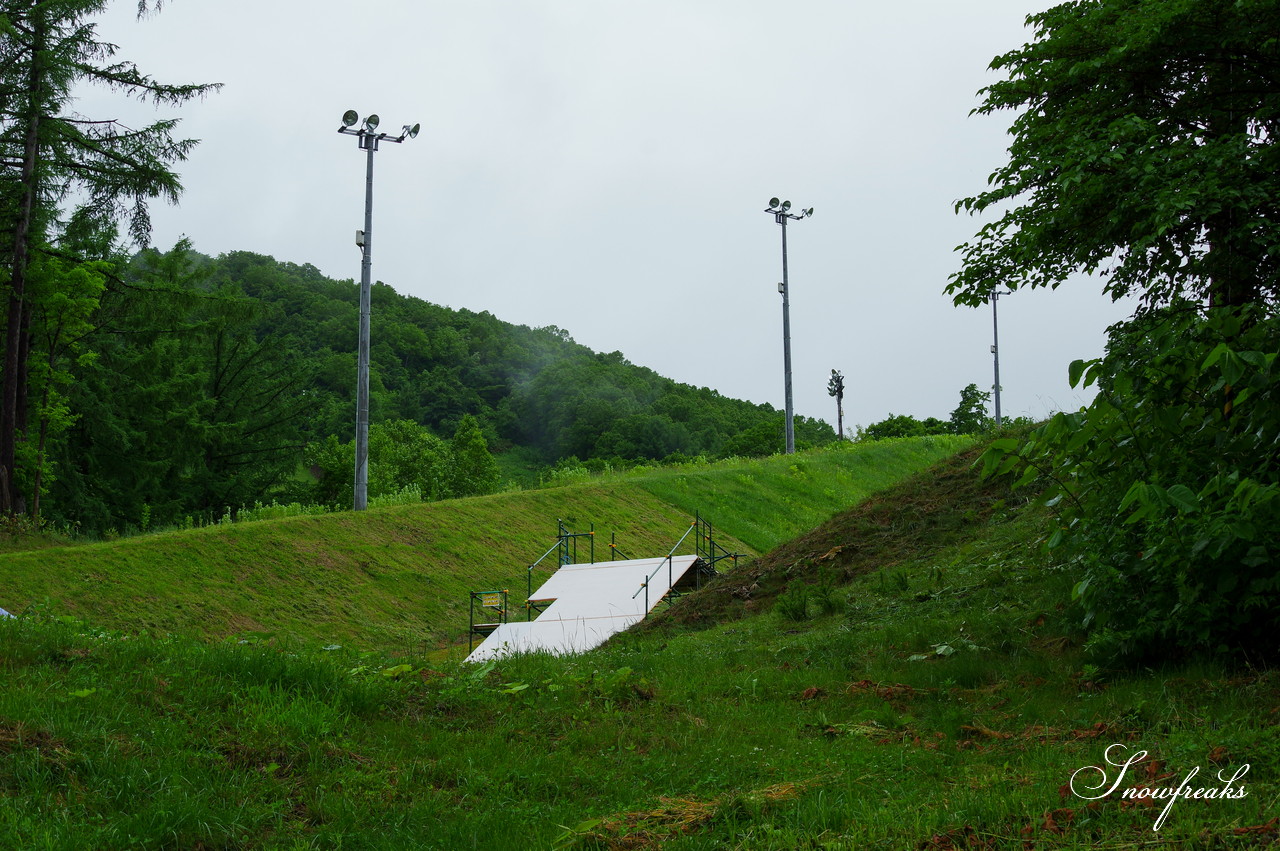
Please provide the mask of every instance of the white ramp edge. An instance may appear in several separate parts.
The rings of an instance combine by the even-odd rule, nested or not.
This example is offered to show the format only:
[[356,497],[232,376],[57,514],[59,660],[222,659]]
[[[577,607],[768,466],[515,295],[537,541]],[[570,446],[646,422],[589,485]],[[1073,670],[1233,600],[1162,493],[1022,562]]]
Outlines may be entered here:
[[[535,621],[503,623],[470,653],[465,662],[481,662],[516,653],[545,652],[557,655],[585,652],[598,646],[615,634],[642,620],[697,561],[696,555],[568,565],[561,568],[533,593],[530,599],[535,601],[554,600]],[[648,581],[647,598],[643,585]]]

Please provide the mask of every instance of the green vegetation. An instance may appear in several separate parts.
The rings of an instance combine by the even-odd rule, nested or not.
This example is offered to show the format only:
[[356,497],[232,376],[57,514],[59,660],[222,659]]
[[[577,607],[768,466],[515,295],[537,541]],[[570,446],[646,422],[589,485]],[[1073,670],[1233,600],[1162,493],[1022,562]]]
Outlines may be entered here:
[[[350,504],[357,292],[354,282],[325,279],[317,270],[242,252],[207,259],[182,242],[166,253],[147,250],[127,261],[112,245],[111,234],[98,234],[95,265],[73,266],[40,307],[59,306],[64,342],[48,362],[56,367],[57,391],[42,409],[50,421],[38,440],[21,441],[27,511],[59,528],[88,534],[125,533],[209,520],[258,502]],[[452,310],[398,294],[381,283],[372,289],[378,336],[372,350],[370,495],[417,492],[424,501],[495,491],[506,481],[532,485],[549,465],[568,458],[618,468],[666,459],[767,455],[782,449],[782,412],[671,381],[630,363],[620,353],[598,354],[573,342],[562,329],[513,326],[487,314]],[[835,432],[821,421],[799,418],[796,427],[800,447],[831,443]]]
[[[168,85],[152,79],[131,63],[115,59],[116,46],[100,39],[87,19],[106,8],[106,0],[68,0],[56,3],[7,3],[0,10],[0,229],[0,289],[6,296],[0,402],[0,514],[26,514],[28,494],[38,509],[47,449],[75,418],[65,401],[65,390],[85,353],[77,345],[104,285],[101,249],[114,238],[117,219],[127,219],[130,238],[145,246],[151,229],[146,203],[155,197],[175,202],[181,188],[172,166],[185,159],[196,142],[173,137],[176,121],[168,117],[140,127],[127,127],[112,119],[96,121],[74,111],[75,92],[88,85],[101,87],[159,106],[176,106],[217,89],[219,85]],[[59,207],[68,196],[79,198],[80,205],[69,215]],[[137,11],[142,15],[151,4],[140,0]]]
[[1280,656],[1280,564],[1274,532],[1280,524],[1280,422],[1275,361],[1280,345],[1277,188],[1280,43],[1266,35],[1280,25],[1280,4],[1270,0],[1078,0],[1029,16],[1036,38],[992,62],[1006,76],[984,90],[980,112],[1014,111],[1008,162],[992,174],[985,191],[956,205],[971,212],[1000,210],[961,251],[964,265],[948,286],[957,304],[981,305],[999,288],[1057,287],[1079,272],[1098,274],[1111,296],[1141,299],[1133,320],[1111,328],[1105,357],[1071,365],[1072,383],[1099,388],[1087,410],[1055,416],[1024,443],[1000,441],[988,466],[1044,486],[1059,513],[1060,532],[1052,540],[1071,546],[1076,583],[1098,657],[1135,664],[1176,654],[1215,653],[1256,662]]
[[[8,841],[22,848],[610,848],[895,849],[1254,848],[1278,839],[1272,814],[1280,762],[1270,717],[1258,711],[1280,701],[1280,679],[1268,672],[1186,665],[1135,674],[1096,667],[1083,660],[1076,621],[1058,605],[1073,579],[1037,542],[1046,515],[1014,499],[1000,483],[978,481],[971,452],[936,471],[900,484],[703,592],[687,597],[648,628],[577,658],[524,657],[478,667],[264,639],[206,644],[175,638],[122,635],[47,614],[0,623],[0,821]],[[1189,786],[1215,788],[1247,764],[1242,799],[1178,800],[1155,832],[1164,802],[1121,797],[1122,789],[1173,789],[1197,767]],[[1073,772],[1100,763],[1113,743],[1121,759],[1146,750],[1110,795],[1093,803],[1071,793]],[[689,628],[722,597],[742,606],[705,630]],[[808,606],[785,606],[803,588]],[[879,530],[865,549],[861,530]]]
[[[607,559],[609,531],[617,530],[624,550],[664,555],[688,527],[689,516],[631,485],[580,486],[372,509],[360,515],[349,512],[231,524],[167,532],[108,542],[0,555],[0,580],[6,609],[16,612],[33,605],[76,615],[104,628],[182,633],[217,638],[249,632],[270,632],[322,643],[336,642],[363,648],[418,649],[465,640],[469,590],[502,586],[524,594],[527,566],[554,542],[556,517],[583,531],[593,521],[603,538],[596,549],[598,559]],[[549,575],[543,568],[534,584]]]
[[988,467],[1018,473],[1025,482],[1043,477],[1060,515],[1054,542],[1068,544],[1078,579],[1073,593],[1085,603],[1093,648],[1101,657],[1136,662],[1187,652],[1238,653],[1259,661],[1280,655],[1280,580],[1275,530],[1280,527],[1280,458],[1273,450],[1280,437],[1280,378],[1276,365],[1280,318],[1261,310],[1213,311],[1203,318],[1191,310],[1153,311],[1112,331],[1106,358],[1071,367],[1076,381],[1100,386],[1099,396],[1086,410],[1055,416],[1024,443],[998,440],[989,456]]
[[[33,605],[77,616],[106,629],[169,631],[219,638],[246,632],[269,632],[315,642],[351,644],[361,648],[420,649],[465,640],[468,590],[501,587],[522,594],[527,584],[525,568],[554,542],[556,518],[579,532],[596,525],[596,559],[607,560],[610,533],[617,533],[619,547],[631,557],[665,554],[684,533],[696,511],[715,522],[724,546],[748,555],[761,552],[878,490],[917,472],[965,445],[957,439],[929,438],[833,448],[785,458],[682,466],[584,481],[576,485],[423,504],[416,501],[372,509],[360,516],[347,512],[221,524],[96,543],[0,554],[0,606],[18,613]],[[540,569],[535,585],[548,575]]]
[[[1277,124],[1280,6],[1276,0],[1074,0],[1031,16],[1035,39],[992,63],[1008,76],[986,89],[979,113],[1016,110],[1009,162],[958,209],[1002,212],[969,243],[949,288],[958,304],[983,305],[999,287],[1057,287],[1078,271],[1102,274],[1110,294],[1141,297],[1138,316],[1112,329],[1105,358],[1071,366],[1072,381],[1101,391],[1088,409],[1055,417],[1025,438],[1003,434],[984,452],[961,435],[986,428],[985,394],[969,384],[949,422],[895,415],[862,431],[872,442],[749,462],[780,447],[780,412],[681,384],[576,344],[562,328],[515,328],[489,315],[447,310],[376,285],[372,405],[383,507],[359,514],[310,512],[346,499],[356,287],[247,252],[202,258],[187,245],[126,256],[116,221],[145,244],[147,198],[178,196],[172,166],[191,150],[166,119],[140,130],[64,116],[76,86],[90,81],[164,104],[181,104],[212,87],[158,85],[82,24],[105,0],[7,4],[0,13],[0,290],[7,298],[0,424],[0,594],[20,618],[0,618],[0,836],[18,849],[586,848],[1230,849],[1280,844],[1277,671],[1280,597],[1274,529],[1280,528]],[[524,566],[549,544],[552,518],[621,535],[626,553],[663,553],[696,511],[713,519],[728,548],[765,553],[590,654],[565,659],[531,655],[473,667],[458,662],[468,590],[509,586],[519,599]],[[836,438],[826,423],[797,419],[799,443],[821,448]],[[44,521],[106,540],[71,547],[39,534]],[[493,495],[503,480],[541,477],[574,485]],[[1035,486],[1047,509],[982,467]],[[118,540],[118,533],[201,525]]]
[[972,444],[972,438],[960,436],[934,436],[857,444],[841,443],[826,450],[760,459],[731,461],[674,473],[666,471],[635,477],[636,484],[664,501],[691,513],[697,511],[760,553],[766,551],[814,527],[842,509]]
[[[991,399],[991,393],[979,390],[976,384],[969,384],[960,391],[960,402],[946,421],[933,416],[921,420],[909,415],[890,415],[884,419],[857,430],[857,440],[878,440],[929,435],[977,435],[989,432],[994,428],[994,421],[987,411],[987,406]],[[1018,430],[1032,423],[1026,416],[1002,419],[1002,428]]]

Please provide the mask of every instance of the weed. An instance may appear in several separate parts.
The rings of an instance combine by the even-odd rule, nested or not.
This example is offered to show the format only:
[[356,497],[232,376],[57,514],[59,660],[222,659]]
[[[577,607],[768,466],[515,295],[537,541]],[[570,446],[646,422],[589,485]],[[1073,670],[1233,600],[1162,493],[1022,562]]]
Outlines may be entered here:
[[798,580],[790,584],[785,592],[777,598],[776,607],[781,615],[786,619],[792,621],[802,621],[807,619],[811,594],[809,586]]

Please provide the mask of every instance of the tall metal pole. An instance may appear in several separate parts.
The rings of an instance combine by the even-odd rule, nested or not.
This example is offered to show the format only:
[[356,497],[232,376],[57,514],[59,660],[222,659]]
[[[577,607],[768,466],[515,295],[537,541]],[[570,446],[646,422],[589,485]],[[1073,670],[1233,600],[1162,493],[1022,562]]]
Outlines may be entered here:
[[787,223],[789,219],[797,220],[811,216],[814,208],[806,209],[799,215],[790,214],[791,202],[781,202],[776,198],[772,198],[766,211],[774,215],[775,219],[782,229],[783,281],[778,286],[783,299],[783,323],[785,390],[785,428],[786,454],[793,454],[795,450],[790,335],[789,310],[789,288],[787,238]]
[[360,129],[352,129],[359,119],[355,110],[348,110],[343,117],[339,133],[357,136],[359,148],[366,151],[366,174],[364,230],[357,233],[357,243],[362,252],[359,312],[356,418],[353,509],[359,511],[367,509],[369,402],[371,279],[373,188],[374,155],[383,140],[401,143],[407,138],[415,138],[420,130],[420,125],[405,125],[398,136],[377,132],[380,121],[376,114],[368,116]]
[[359,324],[356,434],[355,438],[354,491],[353,509],[359,511],[367,509],[369,398],[372,224],[374,155],[377,149],[378,136],[366,134],[360,137],[359,143],[367,152],[365,204],[359,306]]
[[793,415],[793,394],[789,310],[789,288],[787,246],[787,217],[779,217],[782,229],[783,274],[782,291],[785,387],[785,454],[793,454],[795,450]]
[[994,290],[990,297],[993,310],[993,344],[991,348],[994,361],[994,383],[993,388],[994,410],[994,420],[996,428],[1000,428],[1002,423],[1001,406],[1001,395],[999,360],[998,327],[998,316],[997,305],[999,297],[1010,293]]

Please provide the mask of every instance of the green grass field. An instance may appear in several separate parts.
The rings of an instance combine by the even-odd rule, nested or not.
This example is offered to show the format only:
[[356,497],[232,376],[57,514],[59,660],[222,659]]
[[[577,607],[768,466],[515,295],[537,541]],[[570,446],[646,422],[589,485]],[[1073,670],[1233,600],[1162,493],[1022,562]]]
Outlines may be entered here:
[[[284,638],[201,641],[196,634],[134,636],[51,608],[0,626],[0,832],[8,847],[38,849],[865,849],[1224,849],[1270,847],[1278,841],[1280,676],[1271,671],[1182,664],[1145,672],[1101,670],[1084,656],[1068,602],[1073,576],[1039,546],[1047,516],[993,484],[976,480],[970,453],[879,491],[592,653],[570,658],[531,656],[480,666]],[[1108,746],[1122,760],[1143,750],[1111,793],[1091,802],[1072,791],[1072,774],[1103,761]],[[1222,787],[1220,771],[1245,797],[1178,799],[1168,808],[1152,791]],[[395,511],[367,522],[397,526]],[[1099,777],[1077,774],[1078,792]],[[1107,786],[1121,770],[1108,765]]]
[[[82,545],[0,552],[0,606],[14,613],[36,608],[79,617],[102,628],[130,631],[176,632],[213,639],[244,633],[275,633],[319,644],[341,643],[364,649],[415,651],[465,642],[469,591],[507,588],[522,601],[528,582],[527,566],[554,544],[558,518],[576,532],[596,528],[596,560],[609,560],[611,537],[629,558],[665,555],[687,530],[696,511],[712,520],[725,547],[750,555],[811,526],[880,487],[918,471],[964,444],[958,440],[924,439],[809,453],[787,461],[733,462],[661,470],[637,476],[615,476],[574,485],[436,503],[213,526]],[[730,482],[748,475],[754,483],[752,492],[738,493]],[[578,559],[588,561],[586,540],[578,540]],[[535,587],[552,572],[540,567],[533,578]],[[805,486],[813,489],[812,499],[802,498]],[[27,546],[48,541],[25,539]]]

